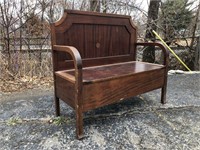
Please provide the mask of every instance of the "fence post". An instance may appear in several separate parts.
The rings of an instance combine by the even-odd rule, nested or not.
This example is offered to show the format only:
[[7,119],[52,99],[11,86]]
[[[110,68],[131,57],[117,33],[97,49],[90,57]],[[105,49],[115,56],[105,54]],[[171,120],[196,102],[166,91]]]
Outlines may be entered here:
[[195,49],[195,64],[194,67],[195,65],[195,70],[200,71],[200,35],[197,39],[197,45]]

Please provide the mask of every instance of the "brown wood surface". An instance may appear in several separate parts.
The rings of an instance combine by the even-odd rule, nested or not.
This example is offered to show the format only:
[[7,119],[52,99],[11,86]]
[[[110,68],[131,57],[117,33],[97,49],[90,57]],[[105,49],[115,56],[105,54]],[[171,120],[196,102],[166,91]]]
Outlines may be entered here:
[[[92,58],[86,59],[82,59],[82,66],[84,67],[97,66],[101,65],[112,64],[116,63],[132,61],[133,56],[131,55],[119,55],[117,56],[112,56],[104,57]],[[58,66],[55,71],[62,70],[70,69],[74,68],[74,62],[70,60],[64,60],[66,61],[60,60],[57,61],[57,66]]]
[[164,82],[164,67],[163,69],[157,70],[152,70],[147,72],[143,72],[129,76],[124,76],[110,80],[98,82],[92,84],[88,84],[84,85],[83,90],[83,110],[86,111],[103,106],[114,103],[121,100],[137,95],[162,87]]
[[[60,22],[52,25],[54,30],[54,37],[53,39],[55,44],[60,45],[66,45],[75,47],[79,52],[82,58],[82,59],[93,58],[105,57],[110,56],[127,55],[132,56],[128,59],[135,60],[136,54],[135,48],[136,38],[136,28],[132,23],[131,18],[126,16],[110,15],[102,15],[84,12],[80,13],[79,11],[70,11],[66,10],[64,17]],[[69,55],[65,53],[58,53],[59,60],[65,61],[71,59]],[[70,68],[74,67],[70,63],[69,62]],[[109,63],[109,61],[106,62]]]
[[[83,138],[83,112],[117,102],[126,98],[156,89],[161,88],[161,102],[166,104],[167,72],[169,59],[168,58],[169,53],[161,43],[136,43],[136,28],[133,24],[130,16],[97,13],[69,10],[65,10],[61,20],[51,25],[53,66],[54,84],[55,100],[56,116],[60,115],[59,99],[61,99],[74,109],[76,113],[76,134],[78,139]],[[135,61],[137,46],[157,46],[161,48],[163,52],[163,64],[161,65]]]
[[[117,63],[113,64],[97,66],[83,68],[82,73],[83,77],[83,83],[85,84],[97,82],[114,79],[114,78],[118,78],[127,76],[131,76],[135,74],[147,71],[155,70],[159,70],[165,67],[163,65],[153,64],[135,61],[131,61],[129,62]],[[75,71],[73,68],[72,70],[68,70],[58,71],[55,73],[57,74],[63,78],[71,82],[75,82],[75,77],[74,75]]]
[[63,100],[64,101],[70,106],[75,109],[75,84],[68,81],[61,77],[57,75],[56,75],[55,79],[56,85],[55,83],[56,92],[56,96]]

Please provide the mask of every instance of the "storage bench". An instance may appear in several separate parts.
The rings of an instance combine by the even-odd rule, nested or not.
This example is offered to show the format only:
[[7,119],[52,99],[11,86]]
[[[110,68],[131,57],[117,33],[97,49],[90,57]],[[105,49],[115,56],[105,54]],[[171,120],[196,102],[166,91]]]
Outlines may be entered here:
[[[87,111],[117,102],[130,97],[156,89],[161,88],[161,102],[165,104],[166,100],[167,74],[168,60],[168,52],[162,44],[158,43],[136,43],[136,29],[131,20],[130,16],[107,14],[69,10],[65,10],[64,15],[61,20],[51,25],[52,33],[53,76],[54,74],[55,100],[56,115],[59,116],[60,114],[59,100],[61,99],[74,109],[76,113],[76,130],[78,139],[82,138],[83,134],[83,113]],[[159,46],[163,52],[163,65],[136,61],[136,48],[138,45],[143,46]]]

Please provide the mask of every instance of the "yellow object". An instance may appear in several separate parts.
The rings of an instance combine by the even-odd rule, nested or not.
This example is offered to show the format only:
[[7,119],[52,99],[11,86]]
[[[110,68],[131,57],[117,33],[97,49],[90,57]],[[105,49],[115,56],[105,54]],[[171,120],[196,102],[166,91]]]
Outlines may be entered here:
[[187,66],[176,54],[164,41],[153,29],[153,32],[160,40],[170,51],[177,59],[181,64],[182,62],[182,64],[187,70],[191,72],[191,71]]

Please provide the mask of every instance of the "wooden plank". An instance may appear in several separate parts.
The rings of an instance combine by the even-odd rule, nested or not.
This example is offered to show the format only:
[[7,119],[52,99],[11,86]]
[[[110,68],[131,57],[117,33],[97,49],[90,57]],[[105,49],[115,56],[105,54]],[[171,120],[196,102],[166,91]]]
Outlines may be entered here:
[[[83,68],[82,73],[83,71],[83,83],[86,84],[90,84],[95,82],[99,82],[113,79],[118,78],[129,76],[131,76],[138,73],[144,72],[148,73],[148,71],[157,70],[159,70],[164,67],[163,65],[159,65],[141,62],[133,61],[131,62],[117,63],[113,64],[98,66],[93,67],[89,67]],[[72,77],[76,76],[73,74],[75,73],[74,70],[70,70],[65,72],[69,77],[71,75]]]
[[[116,63],[132,61],[133,60],[133,56],[131,55],[120,55],[116,56],[104,57],[94,58],[84,59],[82,60],[83,66],[83,67],[87,67],[103,65]],[[74,68],[74,64],[73,61],[69,60],[61,60],[57,62],[57,70],[58,68],[57,72],[58,70],[62,70],[73,69]],[[59,58],[61,59],[60,56]]]
[[[67,70],[62,70],[64,71],[57,71],[55,72],[56,76],[60,76],[59,77],[64,79],[75,84],[75,76],[67,73]],[[73,72],[75,71],[74,69]]]

